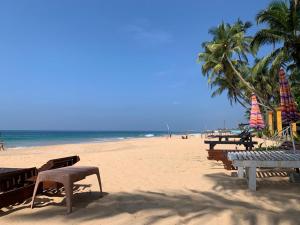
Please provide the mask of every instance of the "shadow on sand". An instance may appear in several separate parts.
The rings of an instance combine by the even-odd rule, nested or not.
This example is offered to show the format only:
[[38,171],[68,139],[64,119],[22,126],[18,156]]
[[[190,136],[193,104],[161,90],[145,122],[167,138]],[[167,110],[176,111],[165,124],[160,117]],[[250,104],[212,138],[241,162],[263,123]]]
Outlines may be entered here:
[[[143,224],[155,224],[163,220],[174,217],[179,218],[178,224],[185,224],[191,222],[206,221],[225,212],[229,212],[231,223],[236,225],[245,223],[253,225],[260,224],[259,219],[263,216],[267,224],[277,225],[282,223],[295,225],[300,223],[300,208],[294,206],[300,203],[300,196],[299,185],[290,183],[286,180],[274,181],[272,180],[260,181],[259,191],[252,193],[247,191],[247,186],[244,180],[222,173],[206,174],[206,178],[213,180],[215,184],[210,192],[205,192],[198,190],[189,189],[182,191],[171,191],[161,192],[139,191],[132,193],[121,192],[119,193],[112,193],[101,199],[98,192],[92,192],[76,193],[74,196],[73,213],[66,216],[65,200],[59,203],[54,203],[48,198],[40,196],[40,200],[39,209],[34,210],[30,213],[19,212],[18,214],[10,215],[10,219],[16,219],[26,221],[42,221],[53,216],[60,216],[64,220],[79,223],[92,220],[109,218],[123,214],[131,215],[135,218],[142,215],[136,213],[151,211],[143,221]],[[263,177],[267,176],[272,177],[272,173],[263,174],[257,175]],[[285,176],[286,174],[280,172],[279,176]],[[250,202],[247,198],[253,199]],[[46,207],[54,205],[56,207]]]

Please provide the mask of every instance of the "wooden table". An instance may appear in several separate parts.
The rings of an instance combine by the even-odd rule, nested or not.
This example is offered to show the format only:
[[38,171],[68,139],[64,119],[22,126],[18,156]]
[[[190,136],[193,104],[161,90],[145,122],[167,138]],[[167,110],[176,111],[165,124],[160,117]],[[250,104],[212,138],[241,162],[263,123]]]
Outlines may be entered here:
[[238,167],[238,177],[244,177],[244,169],[245,171],[245,175],[248,182],[248,188],[252,191],[256,191],[256,169],[260,167],[267,168],[300,168],[300,150],[294,151],[271,150],[269,151],[255,151],[233,152],[229,152],[227,155],[228,159],[232,161],[233,165],[234,166]]
[[85,177],[91,175],[95,174],[97,176],[101,194],[102,196],[102,187],[99,170],[98,167],[84,166],[69,166],[67,167],[66,167],[39,172],[36,181],[31,204],[31,208],[33,208],[34,204],[35,197],[40,183],[46,181],[52,181],[57,182],[63,184],[65,190],[66,196],[67,213],[71,213],[72,211],[72,205],[73,187],[74,183],[81,180],[85,179]]

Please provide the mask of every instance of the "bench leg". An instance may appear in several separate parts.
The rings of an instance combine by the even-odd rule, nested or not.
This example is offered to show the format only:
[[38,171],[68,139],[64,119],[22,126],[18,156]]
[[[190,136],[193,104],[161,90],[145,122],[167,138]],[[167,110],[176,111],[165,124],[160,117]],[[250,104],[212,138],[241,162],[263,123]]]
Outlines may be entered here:
[[243,178],[244,176],[244,168],[242,167],[238,167],[238,176],[239,178]]
[[99,169],[98,170],[96,173],[96,174],[98,181],[101,194],[101,197],[103,193],[102,190],[102,186],[100,174]]
[[66,199],[67,213],[71,213],[72,211],[72,205],[73,189],[73,181],[72,183],[70,179],[68,179],[63,183],[66,195]]
[[35,185],[33,194],[31,204],[31,210],[34,206],[34,202],[38,188],[39,187],[40,181],[39,177],[38,176],[35,184]]
[[256,167],[250,167],[249,169],[248,186],[251,191],[256,191]]

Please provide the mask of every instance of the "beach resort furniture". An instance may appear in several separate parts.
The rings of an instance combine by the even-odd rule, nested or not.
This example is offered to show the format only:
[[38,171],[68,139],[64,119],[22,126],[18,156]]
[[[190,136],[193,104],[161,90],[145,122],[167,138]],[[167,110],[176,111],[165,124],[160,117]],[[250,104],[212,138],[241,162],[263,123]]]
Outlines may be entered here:
[[47,170],[59,168],[68,166],[72,166],[73,165],[79,161],[81,161],[80,160],[79,156],[68,156],[70,157],[66,157],[54,159],[49,160],[49,161],[38,169],[39,172]]
[[[247,142],[246,145],[246,150],[250,149],[251,150],[257,142],[253,142],[252,138],[255,136],[247,129],[244,129],[240,134],[236,134],[216,135],[210,135],[208,136],[210,139],[213,138],[219,139],[217,141],[209,140],[205,140],[205,143],[210,145],[208,150],[208,155],[207,159],[210,160],[222,161],[225,169],[230,170],[234,170],[235,168],[232,164],[232,162],[228,160],[227,156],[228,150],[214,149],[214,146],[218,144],[239,144]],[[239,140],[237,141],[234,139],[238,138]],[[234,150],[236,151],[242,151],[240,150]]]
[[[254,135],[253,135],[247,130],[245,130],[239,134],[223,135],[212,135],[208,137],[212,138],[216,138],[219,140],[205,140],[204,143],[209,144],[208,155],[207,159],[210,160],[222,161],[225,169],[229,170],[233,170],[236,169],[232,164],[232,162],[227,158],[227,154],[229,151],[233,151],[233,150],[215,149],[214,148],[217,144],[244,145],[247,151],[248,150],[252,150],[252,149],[257,142],[253,141],[252,139]],[[242,150],[235,150],[236,151],[244,151]],[[237,138],[240,140],[235,140]]]
[[34,167],[30,168],[0,168],[0,208],[22,202],[31,197],[33,192],[34,186],[34,182],[26,180],[28,179],[36,175],[37,175],[37,169]]
[[221,141],[215,141],[205,140],[204,142],[205,144],[209,144],[209,150],[214,150],[214,147],[219,144],[224,144],[228,145],[226,144],[235,145],[244,145],[247,151],[248,150],[252,150],[252,149],[257,142],[253,141],[252,142],[252,138],[250,142],[250,140],[241,140],[235,141],[237,140]]
[[99,170],[98,167],[84,166],[69,166],[67,167],[66,167],[39,172],[37,178],[35,185],[34,192],[32,197],[31,208],[33,208],[34,204],[35,197],[40,183],[43,182],[47,181],[51,181],[63,184],[65,190],[66,196],[67,213],[71,213],[72,211],[72,202],[73,188],[73,184],[78,181],[85,179],[85,177],[91,175],[95,174],[97,176],[101,194],[102,196],[102,188]]
[[228,159],[227,155],[229,151],[230,152],[239,152],[243,151],[244,152],[246,150],[226,150],[214,149],[212,150],[207,150],[208,154],[208,155],[207,159],[210,160],[221,161],[223,163],[224,169],[229,170],[236,170],[237,168],[232,165],[232,161]]
[[[279,148],[282,149],[287,150],[291,150],[293,149],[293,145],[291,141],[284,141],[280,146]],[[295,147],[296,149],[300,149],[300,142],[295,141]]]
[[[243,152],[246,150],[227,150],[216,149],[212,150],[207,150],[208,154],[207,160],[213,160],[220,161],[223,163],[224,167],[224,169],[229,170],[237,170],[237,167],[233,166],[232,161],[228,159],[227,155],[229,151],[230,152]],[[291,150],[293,149],[292,142],[288,141],[287,141],[278,146],[278,149],[285,150]],[[298,142],[296,142],[296,149],[300,149],[300,143]]]
[[256,191],[256,169],[259,168],[300,168],[300,151],[298,150],[294,152],[293,150],[285,151],[280,150],[274,151],[268,150],[270,151],[254,151],[232,152],[228,152],[228,159],[234,164],[232,165],[238,168],[238,175],[240,178],[244,177],[244,173],[245,171],[245,176],[248,182],[248,186],[251,191]]
[[[71,156],[69,157],[59,158],[50,160],[40,168],[38,170],[36,167],[28,168],[0,168],[0,208],[24,202],[27,199],[32,197],[33,192],[37,175],[39,171],[43,171],[73,165],[80,160],[78,156]],[[50,182],[44,182],[42,188],[38,190],[41,192],[46,191],[50,189],[56,189],[59,187],[56,183]]]
[[[210,135],[209,138],[216,138],[219,140],[205,140],[204,142],[207,144],[209,144],[209,150],[213,150],[216,145],[219,144],[227,144],[240,145],[244,145],[247,151],[248,150],[252,150],[252,149],[257,142],[253,141],[252,139],[254,136],[247,130],[245,130],[239,134],[221,135]],[[237,138],[240,140],[235,140]]]
[[[74,165],[75,164],[80,161],[80,160],[79,156],[71,156],[67,157],[59,158],[49,160],[49,161],[38,169],[38,172],[60,168]],[[49,181],[44,181],[42,187],[42,191],[43,191],[52,190],[50,189],[56,190],[63,186],[62,185],[58,183]]]

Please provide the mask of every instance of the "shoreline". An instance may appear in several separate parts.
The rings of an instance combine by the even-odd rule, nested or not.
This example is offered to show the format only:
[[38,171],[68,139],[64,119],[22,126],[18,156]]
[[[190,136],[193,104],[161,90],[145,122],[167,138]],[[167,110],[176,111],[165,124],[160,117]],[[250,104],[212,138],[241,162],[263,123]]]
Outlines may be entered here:
[[[100,141],[90,142],[92,141],[82,142],[70,143],[58,144],[42,145],[23,147],[18,147],[6,148],[5,151],[0,151],[0,156],[1,158],[1,154],[11,152],[17,152],[19,153],[25,151],[30,151],[41,150],[42,153],[43,149],[56,148],[66,148],[70,147],[72,148],[76,146],[80,147],[89,146],[99,146],[108,144],[109,145],[113,145],[124,142],[141,142],[149,140],[171,139],[166,136],[155,136],[153,137],[137,137],[121,139],[120,140],[116,139],[112,140]],[[176,138],[182,137],[179,135],[172,135],[172,139],[174,136],[174,140]]]
[[[167,137],[166,135],[162,135],[160,136],[151,136],[147,137],[143,136],[139,137],[135,137],[117,138],[107,138],[102,140],[94,141],[89,140],[83,141],[79,141],[60,143],[54,143],[52,144],[50,143],[38,145],[23,146],[11,147],[6,147],[5,150],[10,151],[15,150],[19,150],[31,148],[44,147],[56,146],[65,145],[73,145],[80,144],[78,145],[85,144],[92,144],[112,142],[112,143],[122,141],[131,140],[138,139],[136,140],[145,139],[156,138],[163,137]],[[174,136],[174,137],[179,135],[171,135]]]

